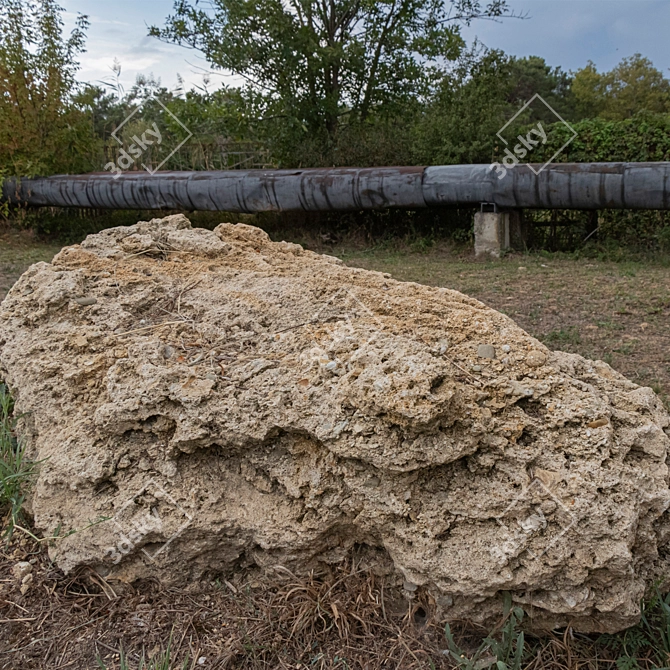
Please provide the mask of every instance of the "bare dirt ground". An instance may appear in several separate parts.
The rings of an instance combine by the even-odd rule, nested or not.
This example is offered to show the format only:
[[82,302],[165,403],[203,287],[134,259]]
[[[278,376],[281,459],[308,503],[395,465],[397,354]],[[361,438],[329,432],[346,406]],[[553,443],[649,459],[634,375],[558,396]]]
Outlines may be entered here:
[[[488,667],[454,661],[442,652],[447,648],[443,623],[432,618],[433,604],[419,593],[409,602],[381,578],[361,569],[354,561],[307,581],[279,573],[264,582],[245,583],[242,579],[198,584],[187,590],[164,590],[151,581],[116,591],[90,571],[65,577],[48,559],[44,542],[37,542],[18,528],[10,544],[0,543],[0,670],[82,668],[169,670],[173,668],[228,668],[339,669]],[[389,272],[398,279],[457,289],[505,313],[549,346],[604,360],[636,382],[651,386],[666,399],[670,390],[670,269],[660,263],[622,264],[515,255],[498,261],[476,262],[470,257],[439,250],[424,254],[373,250],[330,249],[326,252],[343,257],[349,265]],[[540,640],[526,640],[526,668],[658,668],[656,642],[639,627],[621,636],[595,638],[561,631]],[[49,260],[60,246],[35,240],[27,234],[0,233],[0,300],[17,277],[33,262]],[[464,627],[456,627],[458,644],[470,655],[487,632]],[[33,576],[24,590],[11,571],[18,561],[30,561]]]

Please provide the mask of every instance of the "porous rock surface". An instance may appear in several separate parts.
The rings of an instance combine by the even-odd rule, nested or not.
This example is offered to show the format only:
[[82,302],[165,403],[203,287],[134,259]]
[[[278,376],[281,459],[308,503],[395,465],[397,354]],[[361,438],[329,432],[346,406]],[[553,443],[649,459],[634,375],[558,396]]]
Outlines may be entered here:
[[636,623],[645,588],[667,572],[668,416],[652,390],[634,385],[604,363],[549,350],[505,316],[455,291],[395,281],[389,275],[345,267],[340,261],[285,242],[274,243],[258,228],[223,223],[212,232],[193,228],[183,215],[103,231],[61,251],[52,262],[33,265],[15,284],[0,308],[0,372],[14,393],[31,456],[41,462],[31,504],[37,529],[58,538],[50,547],[51,558],[65,571],[89,565],[111,582],[153,576],[165,583],[178,583],[251,569],[285,568],[298,573],[343,560],[353,552],[370,565],[391,566],[409,594],[426,593],[447,616],[484,621],[498,615],[503,591],[525,608],[536,628],[570,625],[582,631],[612,631]]

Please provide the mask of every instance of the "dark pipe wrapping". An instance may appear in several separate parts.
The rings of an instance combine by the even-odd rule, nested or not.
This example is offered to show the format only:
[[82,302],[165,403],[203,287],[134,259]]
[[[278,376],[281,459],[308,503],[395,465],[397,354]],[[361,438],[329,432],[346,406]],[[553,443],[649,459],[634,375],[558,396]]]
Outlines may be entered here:
[[528,166],[520,166],[508,171],[502,180],[486,165],[454,166],[438,166],[426,168],[424,179],[424,197],[428,206],[486,202],[497,204],[500,208],[583,209],[667,209],[670,202],[670,163],[568,163],[551,165],[536,175]]
[[423,167],[345,168],[288,170],[165,172],[158,173],[128,172],[115,179],[109,172],[81,175],[59,175],[45,178],[4,180],[2,190],[3,199],[32,206],[51,206],[120,209],[164,209],[245,212],[305,210],[310,211],[338,211],[393,208],[415,209],[432,206],[477,205],[482,202],[493,203],[501,208],[622,209],[667,209],[670,202],[670,163],[561,163],[550,165],[537,175],[526,165],[517,166],[500,179],[488,165],[463,165]]
[[127,209],[168,209],[246,212],[303,210],[308,211],[335,211],[390,208],[417,208],[426,206],[422,193],[422,167],[399,168],[357,168],[261,171],[227,171],[165,172],[152,175],[145,172],[128,172],[115,179],[107,173],[68,176],[64,175],[35,179],[14,180],[7,180],[3,186],[3,197],[15,203],[20,201],[29,205]]

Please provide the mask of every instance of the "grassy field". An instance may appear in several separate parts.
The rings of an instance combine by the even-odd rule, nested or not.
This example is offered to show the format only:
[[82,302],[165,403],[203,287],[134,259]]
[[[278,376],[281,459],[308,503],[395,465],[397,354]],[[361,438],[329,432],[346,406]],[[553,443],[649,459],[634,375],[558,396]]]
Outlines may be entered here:
[[[487,647],[477,661],[473,658],[488,632],[455,625],[450,645],[443,623],[431,618],[431,603],[421,599],[408,603],[372,573],[362,573],[353,561],[329,574],[301,580],[288,576],[250,585],[238,580],[197,584],[185,590],[161,590],[152,583],[139,583],[117,593],[93,572],[84,570],[66,577],[49,560],[44,543],[29,536],[29,518],[8,543],[0,543],[0,670],[23,668],[102,668],[110,670],[169,670],[173,668],[279,668],[299,670],[402,668],[455,668],[475,670],[498,666],[499,670],[605,668],[632,670],[670,666],[670,598],[647,603],[642,624],[616,636],[582,636],[569,629],[542,638],[520,637],[512,615],[501,622],[493,637],[507,642],[506,652]],[[551,255],[511,255],[498,261],[476,261],[468,251],[433,248],[424,253],[381,247],[367,249],[331,246],[315,249],[343,258],[349,265],[388,272],[398,279],[457,289],[505,313],[550,347],[605,360],[637,383],[651,386],[667,401],[670,390],[670,268],[661,260],[645,263],[617,263],[573,259]],[[33,262],[49,261],[61,245],[35,239],[26,233],[0,233],[0,300],[19,275]],[[0,406],[0,447],[14,451],[10,403]],[[32,575],[23,593],[11,572],[18,561],[30,561]],[[10,512],[3,518],[3,528],[9,527]]]
[[5,294],[16,280],[30,265],[41,261],[49,262],[62,246],[57,243],[47,242],[38,239],[27,231],[10,231],[0,231],[0,301],[4,298]]

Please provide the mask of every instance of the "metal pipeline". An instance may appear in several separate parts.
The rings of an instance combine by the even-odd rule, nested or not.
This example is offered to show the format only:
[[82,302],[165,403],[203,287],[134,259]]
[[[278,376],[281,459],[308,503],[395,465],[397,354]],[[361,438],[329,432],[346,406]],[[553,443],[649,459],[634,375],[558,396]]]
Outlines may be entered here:
[[29,206],[77,207],[111,209],[167,209],[241,212],[282,211],[338,211],[393,208],[415,209],[434,206],[478,205],[482,202],[496,204],[499,208],[622,209],[668,209],[670,204],[670,163],[554,163],[537,174],[526,165],[517,166],[501,178],[487,165],[462,165],[419,167],[339,168],[280,170],[161,172],[126,172],[116,178],[108,172],[38,178],[6,179],[2,185],[2,199],[13,204],[23,203]]

